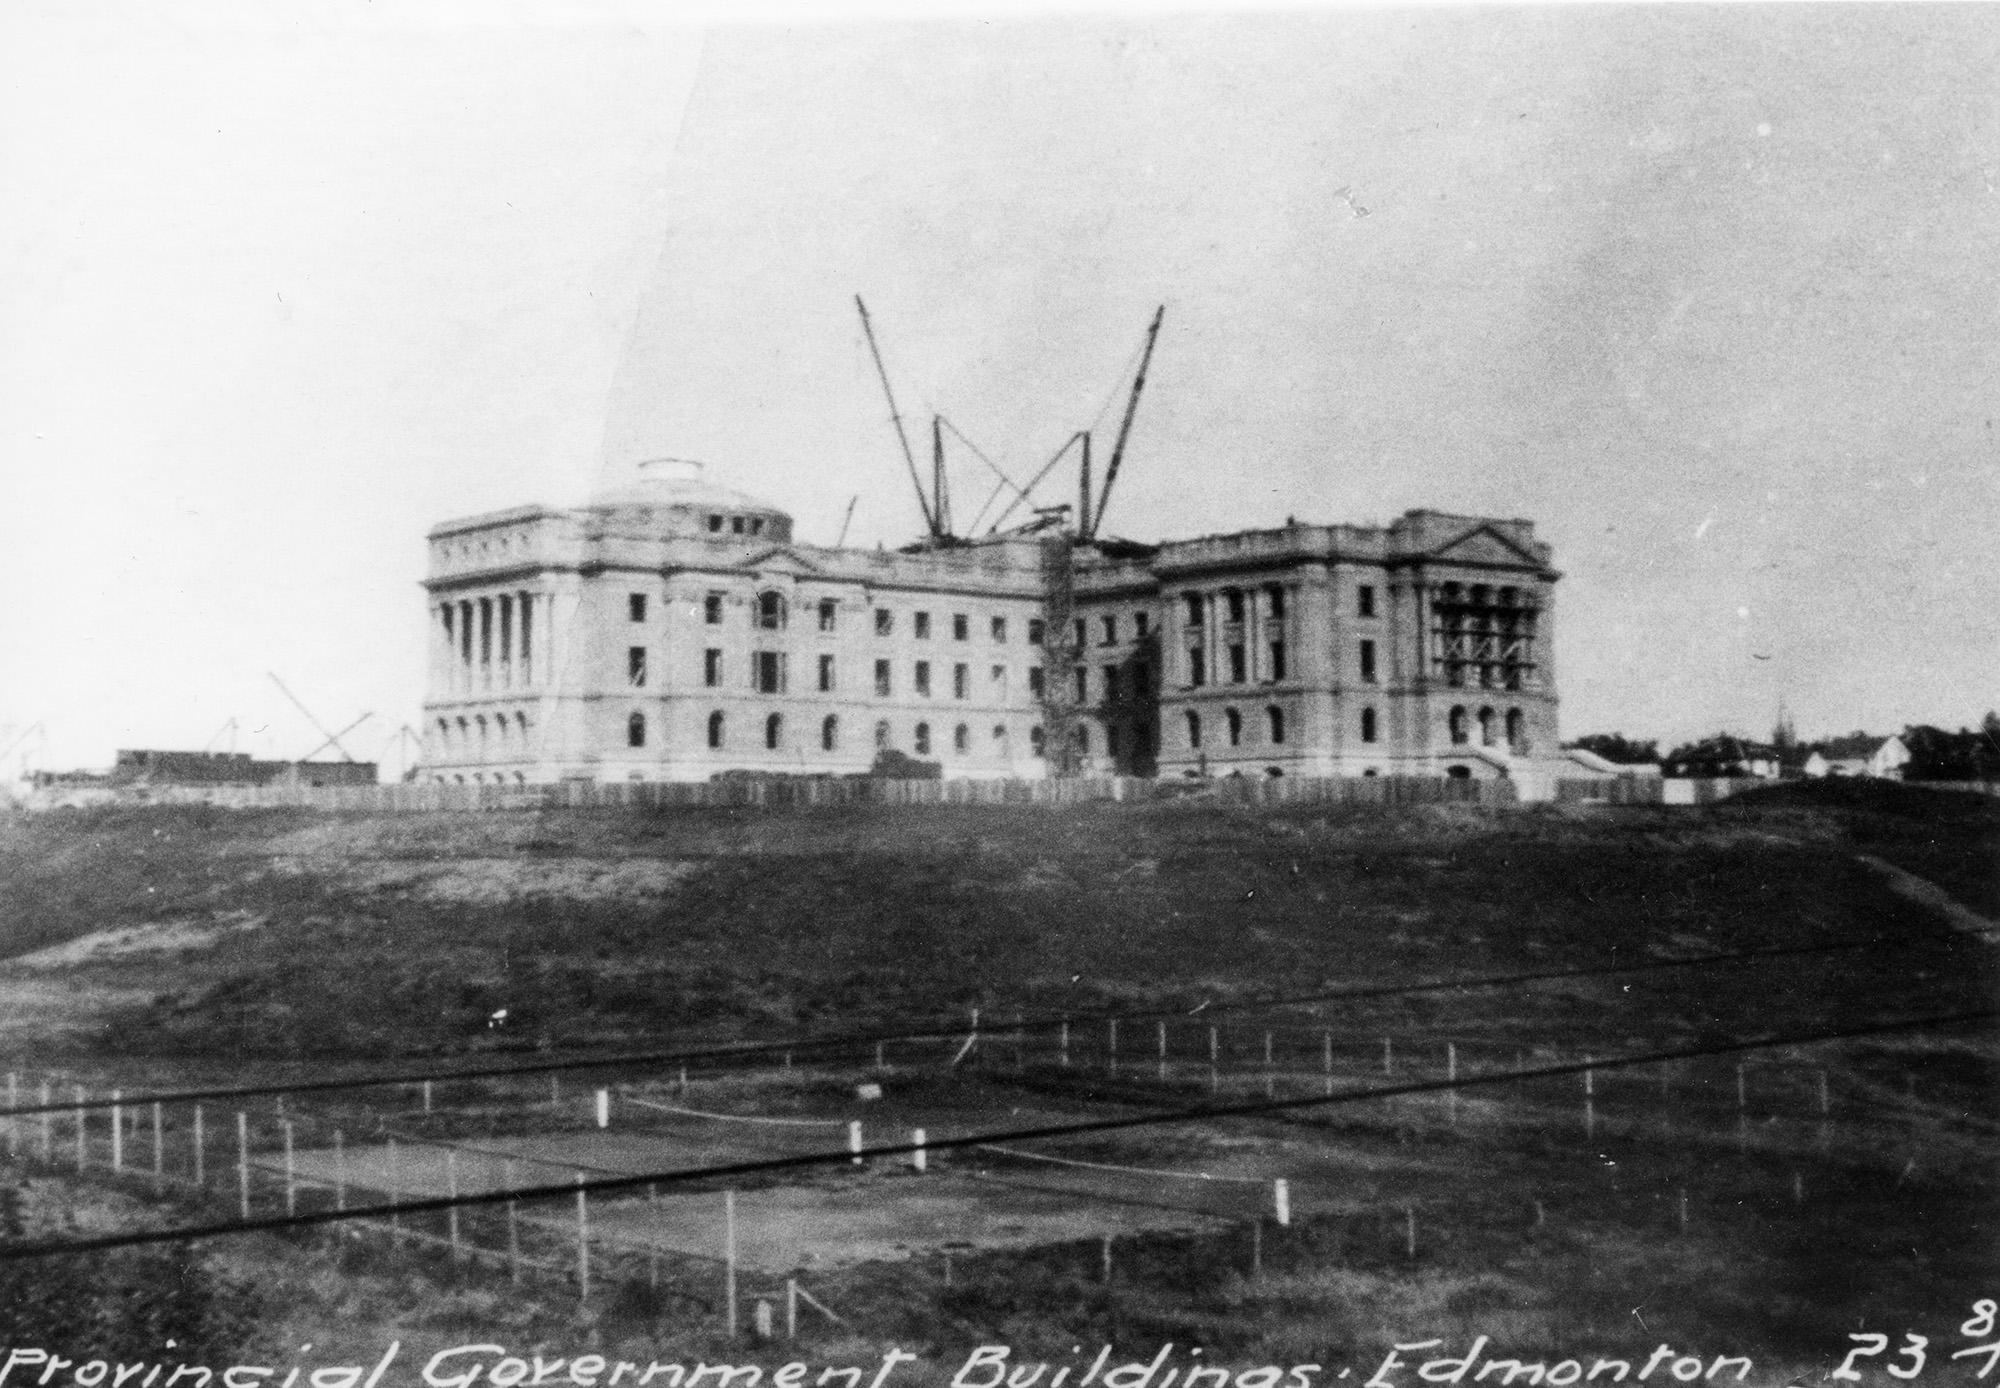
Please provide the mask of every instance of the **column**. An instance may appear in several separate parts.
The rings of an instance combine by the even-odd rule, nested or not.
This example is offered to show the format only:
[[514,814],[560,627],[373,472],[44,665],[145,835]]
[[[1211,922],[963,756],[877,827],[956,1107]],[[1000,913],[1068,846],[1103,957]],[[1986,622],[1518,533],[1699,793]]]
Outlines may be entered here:
[[514,647],[513,638],[514,616],[514,602],[512,594],[503,593],[498,599],[500,638],[499,645],[500,685],[504,688],[511,688],[514,681]]
[[531,687],[537,683],[533,639],[533,614],[536,602],[536,594],[523,590],[518,595],[520,630],[520,662],[523,685]]
[[478,659],[478,688],[491,689],[493,680],[492,658],[493,654],[493,603],[491,598],[478,598],[479,626]]
[[1246,649],[1248,679],[1253,686],[1261,683],[1265,664],[1262,652],[1264,641],[1264,624],[1262,614],[1264,601],[1262,584],[1253,584],[1245,590],[1245,618],[1244,641]]
[[460,625],[459,693],[469,693],[474,685],[474,640],[473,621],[474,604],[469,600],[463,600],[459,603]]

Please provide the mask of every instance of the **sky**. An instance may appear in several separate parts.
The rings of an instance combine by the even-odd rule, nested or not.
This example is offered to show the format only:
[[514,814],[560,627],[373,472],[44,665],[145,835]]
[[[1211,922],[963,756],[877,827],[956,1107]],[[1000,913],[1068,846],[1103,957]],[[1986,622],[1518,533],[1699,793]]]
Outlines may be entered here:
[[[1670,745],[1720,730],[1766,734],[1782,701],[1802,735],[1973,723],[2000,703],[2000,293],[2000,8],[1985,5],[1398,7],[1209,12],[960,9],[944,21],[768,9],[752,24],[617,0],[372,4],[23,2],[0,9],[0,739],[0,769],[108,765],[115,747],[223,747],[296,758],[322,739],[273,674],[331,731],[370,715],[342,745],[393,770],[423,701],[425,530],[441,520],[526,503],[575,504],[646,457],[676,456],[794,513],[802,540],[867,544],[904,542],[922,527],[853,304],[866,298],[904,411],[941,414],[1020,481],[1080,427],[1110,438],[1148,319],[1166,318],[1104,531],[1153,540],[1304,521],[1383,524],[1410,507],[1532,519],[1557,556],[1556,653],[1565,737],[1612,730]],[[953,441],[954,506],[966,518],[994,485],[985,463]]]

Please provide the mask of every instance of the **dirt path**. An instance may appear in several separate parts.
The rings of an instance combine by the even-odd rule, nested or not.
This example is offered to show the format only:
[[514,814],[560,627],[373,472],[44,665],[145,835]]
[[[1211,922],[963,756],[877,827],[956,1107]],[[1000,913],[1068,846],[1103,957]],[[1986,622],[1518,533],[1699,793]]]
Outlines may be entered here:
[[1940,914],[1954,930],[1973,935],[1988,943],[2000,943],[2000,925],[1966,907],[1932,882],[1873,855],[1859,853],[1858,860],[1885,877],[1891,891]]

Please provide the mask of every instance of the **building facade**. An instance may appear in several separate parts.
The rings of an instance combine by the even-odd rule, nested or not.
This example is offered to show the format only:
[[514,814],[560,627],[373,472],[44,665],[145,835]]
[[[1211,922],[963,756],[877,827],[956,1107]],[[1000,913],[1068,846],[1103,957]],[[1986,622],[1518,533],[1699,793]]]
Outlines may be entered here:
[[702,479],[697,465],[667,459],[641,466],[639,478],[574,509],[520,508],[438,525],[429,536],[430,665],[421,778],[461,783],[709,779],[721,773],[860,774],[885,750],[940,763],[947,777],[1037,777],[1050,773],[1049,728],[1071,740],[1063,763],[1085,773],[1137,775],[1509,775],[1557,752],[1557,696],[1551,651],[1554,569],[1530,522],[1412,512],[1385,528],[1299,525],[1152,545],[1025,535],[903,553],[800,545],[785,512]]

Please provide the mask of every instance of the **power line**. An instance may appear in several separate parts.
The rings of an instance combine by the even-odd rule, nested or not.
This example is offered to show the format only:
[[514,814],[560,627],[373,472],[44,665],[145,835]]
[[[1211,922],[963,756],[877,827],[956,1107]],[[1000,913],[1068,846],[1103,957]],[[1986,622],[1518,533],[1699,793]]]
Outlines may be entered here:
[[657,1185],[681,1185],[852,1161],[972,1148],[999,1142],[1020,1142],[1268,1114],[1609,1070],[1963,1024],[2000,1018],[2000,1007],[1886,1022],[1830,1031],[1804,1032],[1533,1067],[1453,1079],[1423,1081],[1322,1095],[1204,1106],[1144,1115],[1089,1120],[1008,1131],[990,1131],[960,1137],[778,1157],[674,1171],[646,1173],[315,1212],[62,1241],[38,1241],[0,1246],[0,1261],[310,1227],[357,1219],[383,1218],[510,1202],[622,1191]]
[[[965,1034],[965,1023],[941,1024],[917,1030],[855,1032],[824,1037],[554,1060],[527,1064],[444,1071],[405,1072],[348,1079],[208,1088],[0,1108],[0,1118],[104,1110],[119,1106],[334,1092],[430,1082],[439,1083],[639,1066],[734,1060],[792,1052],[819,1052],[897,1042],[945,1040]],[[1646,973],[1930,942],[1958,942],[1958,934],[1939,932],[1892,938],[1881,936],[1811,945],[1781,946],[1672,960],[1449,978],[1413,984],[1367,985],[1291,995],[1203,1004],[1192,1011],[1187,1008],[1076,1012],[1018,1020],[1006,1026],[1008,1031],[1040,1031],[1094,1021],[1149,1021],[1297,1006],[1310,1003],[1370,1000],[1455,990],[1504,987],[1531,983]]]

